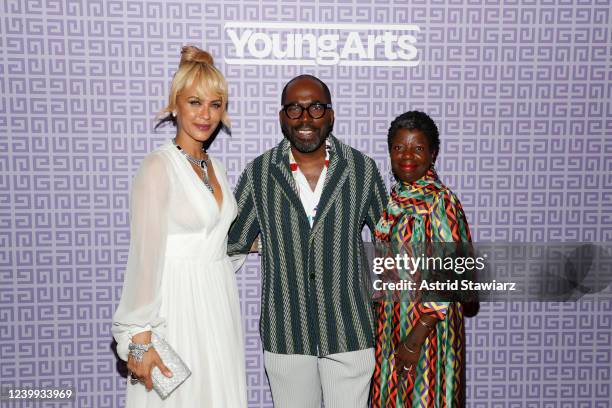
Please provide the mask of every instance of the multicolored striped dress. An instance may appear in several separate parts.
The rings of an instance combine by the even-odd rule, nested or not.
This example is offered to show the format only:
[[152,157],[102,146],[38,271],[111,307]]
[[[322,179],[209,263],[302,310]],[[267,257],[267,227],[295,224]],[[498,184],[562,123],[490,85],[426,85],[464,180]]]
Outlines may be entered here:
[[[461,304],[456,302],[405,302],[383,301],[377,304],[376,349],[376,365],[372,386],[372,407],[377,408],[425,407],[429,408],[452,407],[461,407],[465,405],[464,390],[465,349],[464,341],[465,337],[463,309]],[[422,178],[412,183],[400,182],[393,186],[387,207],[376,227],[375,234],[378,241],[394,244],[432,242],[471,242],[468,225],[459,200],[438,178],[434,170],[430,170]],[[422,314],[435,314],[440,319],[421,348],[421,355],[417,365],[414,383],[405,376],[398,378],[393,367],[393,352],[416,323]]]

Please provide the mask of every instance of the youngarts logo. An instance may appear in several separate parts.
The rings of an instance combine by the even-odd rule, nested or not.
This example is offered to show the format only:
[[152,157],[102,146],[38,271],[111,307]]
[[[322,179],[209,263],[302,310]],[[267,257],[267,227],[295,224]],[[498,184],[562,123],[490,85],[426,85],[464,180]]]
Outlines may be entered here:
[[229,64],[244,65],[285,65],[392,66],[415,67],[420,62],[416,36],[421,29],[415,25],[326,24],[276,23],[229,22],[223,26],[227,37],[231,42],[231,47],[226,52],[225,62]]

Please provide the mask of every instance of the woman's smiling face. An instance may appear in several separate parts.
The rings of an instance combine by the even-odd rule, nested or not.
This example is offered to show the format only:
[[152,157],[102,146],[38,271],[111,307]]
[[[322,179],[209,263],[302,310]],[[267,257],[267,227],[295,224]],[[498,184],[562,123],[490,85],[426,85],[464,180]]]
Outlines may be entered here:
[[181,90],[177,96],[176,107],[177,139],[181,139],[187,137],[195,140],[199,142],[203,142],[207,141],[219,125],[224,111],[224,106],[220,97],[209,92],[205,94],[199,93],[195,84]]
[[435,155],[437,152],[431,150],[429,142],[427,138],[423,132],[417,129],[412,129],[400,128],[396,132],[392,139],[390,147],[390,157],[392,170],[395,176],[401,181],[410,183],[416,181],[425,175],[435,160]]

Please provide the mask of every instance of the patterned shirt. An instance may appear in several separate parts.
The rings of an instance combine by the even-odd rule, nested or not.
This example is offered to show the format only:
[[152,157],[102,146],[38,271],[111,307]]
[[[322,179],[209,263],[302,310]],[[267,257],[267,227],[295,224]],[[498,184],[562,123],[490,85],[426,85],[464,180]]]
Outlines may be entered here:
[[316,215],[312,227],[303,208],[297,186],[290,167],[289,157],[290,143],[285,140],[247,165],[239,180],[235,193],[238,204],[238,215],[230,230],[228,238],[228,251],[230,255],[248,252],[255,237],[259,234],[262,246],[261,261],[262,292],[260,330],[264,350],[280,354],[325,355],[365,349],[374,346],[374,325],[368,264],[363,250],[362,229],[366,223],[372,232],[386,201],[385,186],[373,160],[330,135],[330,160]]

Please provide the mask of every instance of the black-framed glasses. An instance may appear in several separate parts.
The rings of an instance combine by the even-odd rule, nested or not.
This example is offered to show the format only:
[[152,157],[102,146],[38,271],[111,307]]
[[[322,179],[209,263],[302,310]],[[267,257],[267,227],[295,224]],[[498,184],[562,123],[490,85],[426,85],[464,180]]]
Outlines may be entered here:
[[322,118],[325,114],[327,109],[332,109],[332,103],[324,103],[316,102],[304,107],[301,105],[296,103],[288,104],[283,106],[283,110],[288,118],[292,119],[296,119],[300,118],[305,110],[307,110],[310,117],[314,119]]

